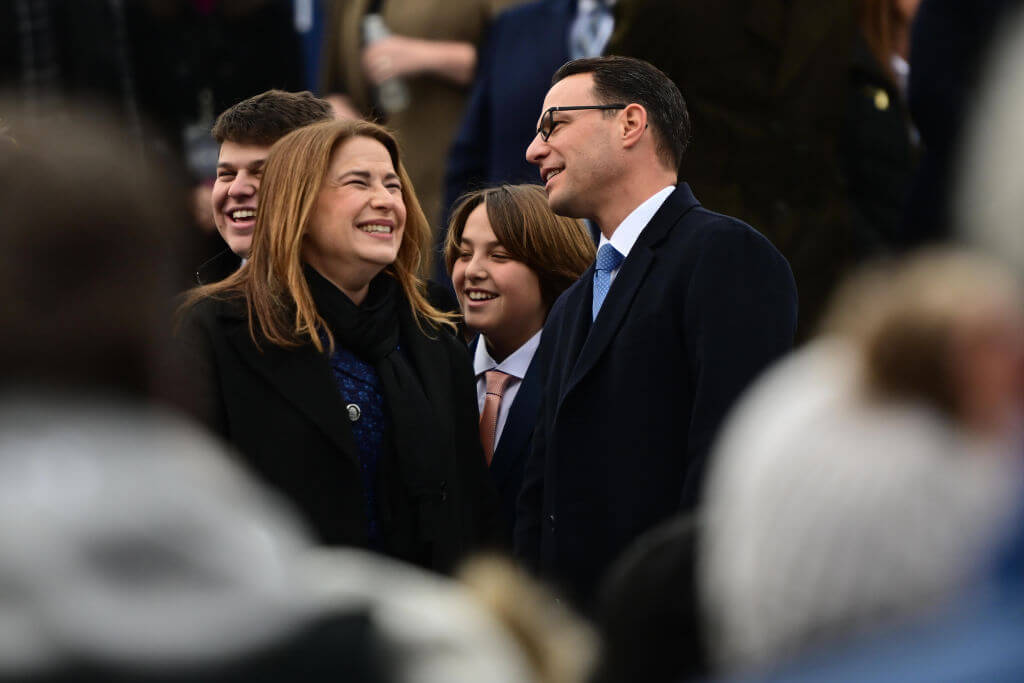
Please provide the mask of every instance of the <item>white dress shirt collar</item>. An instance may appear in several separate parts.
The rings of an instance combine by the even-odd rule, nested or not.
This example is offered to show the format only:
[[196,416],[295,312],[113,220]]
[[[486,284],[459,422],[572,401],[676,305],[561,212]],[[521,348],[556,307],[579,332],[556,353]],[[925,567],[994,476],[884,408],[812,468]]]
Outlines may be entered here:
[[483,373],[489,370],[496,369],[521,380],[525,375],[539,344],[542,331],[538,331],[525,343],[500,363],[496,362],[490,355],[486,347],[486,342],[483,335],[479,335],[474,358],[474,374],[479,377]]
[[672,184],[659,191],[635,208],[619,225],[609,239],[602,234],[599,243],[598,248],[610,242],[615,249],[626,258],[645,227],[661,207],[671,193],[676,189]]

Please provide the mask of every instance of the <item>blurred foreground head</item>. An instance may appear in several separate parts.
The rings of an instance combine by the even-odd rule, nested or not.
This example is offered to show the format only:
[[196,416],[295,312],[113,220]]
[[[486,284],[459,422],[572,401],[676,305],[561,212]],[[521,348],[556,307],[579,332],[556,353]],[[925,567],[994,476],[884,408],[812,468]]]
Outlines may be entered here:
[[1024,233],[1019,224],[1024,211],[1024,168],[1020,161],[1024,154],[1024,128],[1021,124],[1021,113],[1024,109],[1024,13],[1018,2],[992,3],[1005,6],[1007,11],[997,13],[1003,18],[989,48],[986,67],[981,74],[982,86],[976,99],[970,103],[957,174],[961,180],[953,199],[955,228],[958,237],[1008,263],[1018,273],[1024,274]]
[[180,187],[144,162],[138,150],[123,143],[117,127],[100,113],[91,112],[43,130],[31,122],[3,115],[17,108],[0,100],[0,116],[6,121],[9,140],[0,140],[0,205],[4,210],[0,228],[0,318],[5,333],[0,337],[0,378],[4,385],[47,385],[151,396],[164,390],[155,370],[163,354],[167,316],[175,291],[175,270],[182,270],[182,242],[189,224]]
[[905,262],[877,268],[853,280],[833,303],[826,335],[784,360],[759,380],[730,417],[714,450],[707,484],[698,573],[711,653],[721,671],[762,669],[799,654],[914,617],[943,603],[963,586],[1003,530],[1019,493],[1020,459],[1019,418],[1024,315],[1016,278],[977,255],[947,251],[923,253]]
[[[111,680],[134,681],[236,680],[227,671],[248,671],[255,653],[266,654],[309,622],[311,612],[301,599],[290,564],[307,547],[304,533],[288,512],[226,458],[221,445],[194,426],[157,411],[120,401],[37,398],[9,393],[0,398],[0,586],[0,680]],[[280,656],[263,664],[285,666]]]
[[838,293],[824,324],[827,336],[847,340],[862,354],[864,388],[872,400],[919,402],[976,435],[992,438],[1016,438],[1024,405],[1024,302],[1019,281],[1010,271],[977,254],[948,250],[929,250],[904,261],[869,268],[849,280]]

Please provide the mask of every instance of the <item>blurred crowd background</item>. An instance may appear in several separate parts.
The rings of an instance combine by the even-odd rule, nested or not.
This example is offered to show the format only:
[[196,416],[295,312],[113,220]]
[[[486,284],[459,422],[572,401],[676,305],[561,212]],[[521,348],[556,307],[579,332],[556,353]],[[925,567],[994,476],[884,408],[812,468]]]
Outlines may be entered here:
[[[532,0],[3,0],[0,4],[0,557],[0,677],[6,680],[682,681],[691,679],[1008,681],[1024,679],[1024,488],[1024,233],[1019,224],[1024,211],[1024,21],[1014,0]],[[170,311],[200,263],[226,248],[213,224],[210,195],[219,150],[209,131],[221,110],[268,89],[309,90],[331,102],[336,117],[367,118],[393,129],[438,246],[452,205],[466,191],[502,182],[540,182],[524,158],[554,69],[571,58],[599,54],[633,55],[657,65],[679,85],[693,119],[693,138],[679,173],[707,208],[740,218],[767,236],[792,265],[801,301],[797,348],[756,382],[729,417],[714,449],[701,508],[640,538],[607,576],[596,612],[580,616],[502,558],[479,558],[450,580],[358,550],[316,548],[296,514],[236,465],[224,446],[163,405],[188,401],[188,392],[167,362]],[[591,42],[580,42],[573,27],[586,20],[598,28]],[[446,282],[439,250],[427,275]]]

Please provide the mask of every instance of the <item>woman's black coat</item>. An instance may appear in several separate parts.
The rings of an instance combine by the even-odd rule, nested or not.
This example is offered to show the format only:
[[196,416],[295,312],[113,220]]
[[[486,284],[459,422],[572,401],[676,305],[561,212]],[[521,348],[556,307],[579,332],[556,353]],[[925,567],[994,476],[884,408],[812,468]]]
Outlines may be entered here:
[[[297,507],[323,544],[365,546],[367,527],[358,453],[342,398],[325,355],[310,344],[289,350],[263,342],[257,347],[251,336],[243,302],[208,299],[197,303],[186,315],[179,333],[191,382],[195,385],[192,406],[213,429],[231,442],[256,473]],[[427,507],[411,498],[400,478],[393,447],[381,457],[377,494],[386,510],[381,512],[385,552],[429,568],[447,572],[468,550],[495,543],[500,537],[495,493],[488,476],[479,440],[474,381],[465,345],[446,330],[434,330],[425,335],[415,324],[403,298],[400,345],[415,368],[433,412],[430,419],[445,444],[438,489],[430,493]],[[416,516],[433,518],[425,524]]]

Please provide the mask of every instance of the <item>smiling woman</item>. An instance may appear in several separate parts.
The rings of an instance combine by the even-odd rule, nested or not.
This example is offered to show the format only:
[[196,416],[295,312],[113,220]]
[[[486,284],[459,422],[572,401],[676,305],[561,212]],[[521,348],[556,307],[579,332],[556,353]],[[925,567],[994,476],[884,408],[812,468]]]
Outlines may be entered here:
[[417,273],[430,242],[430,231],[390,134],[376,124],[334,120],[299,129],[274,144],[264,168],[249,263],[223,282],[191,291],[183,306],[180,336],[186,363],[201,389],[191,407],[234,444],[252,466],[298,506],[324,543],[368,547],[433,569],[446,570],[466,551],[494,538],[495,503],[478,440],[473,386],[466,352],[447,317],[430,306]]

